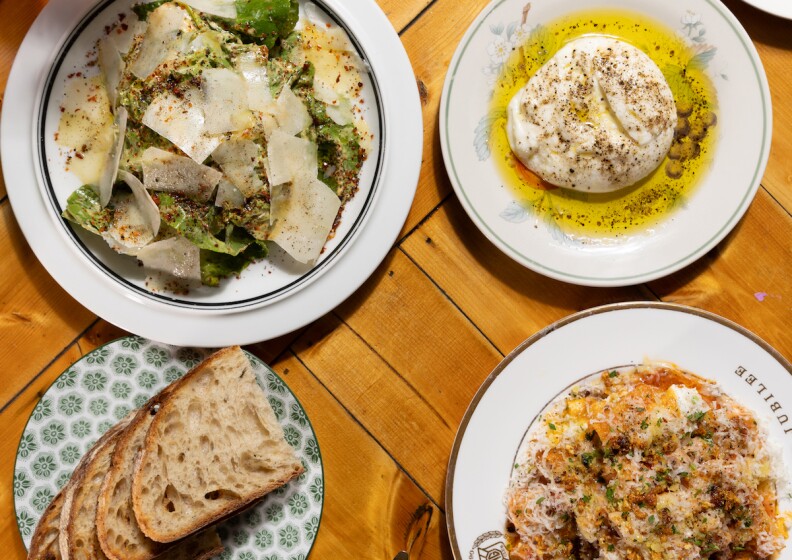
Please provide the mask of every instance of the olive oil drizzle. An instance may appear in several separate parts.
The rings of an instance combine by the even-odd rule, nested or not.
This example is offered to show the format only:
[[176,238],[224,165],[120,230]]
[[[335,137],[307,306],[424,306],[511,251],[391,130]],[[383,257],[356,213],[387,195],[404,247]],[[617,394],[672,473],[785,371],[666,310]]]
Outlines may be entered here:
[[[712,130],[717,122],[717,103],[713,86],[705,72],[705,64],[678,34],[659,23],[629,11],[599,10],[581,12],[534,28],[523,45],[515,49],[503,68],[496,82],[490,107],[490,115],[497,116],[492,125],[490,144],[495,164],[506,185],[525,208],[576,238],[611,238],[648,230],[685,204],[712,162],[716,138]],[[557,188],[543,181],[522,165],[512,153],[506,134],[506,108],[513,97],[527,82],[563,45],[576,38],[592,34],[608,36],[628,42],[646,53],[661,69],[673,93],[679,119],[670,153],[655,171],[635,185],[610,193],[589,193]]]

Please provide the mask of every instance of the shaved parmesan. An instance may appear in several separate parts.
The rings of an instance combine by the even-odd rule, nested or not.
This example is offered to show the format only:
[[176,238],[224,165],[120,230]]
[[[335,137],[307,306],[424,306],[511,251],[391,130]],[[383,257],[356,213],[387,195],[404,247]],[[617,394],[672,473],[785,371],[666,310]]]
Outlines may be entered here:
[[153,147],[147,149],[143,154],[141,160],[145,187],[150,190],[165,192],[173,192],[185,195],[198,201],[205,202],[211,198],[215,188],[222,177],[222,173],[210,167],[199,164],[189,158],[179,156]]
[[145,33],[148,25],[145,21],[139,20],[130,24],[125,31],[122,27],[118,28],[109,35],[108,38],[114,45],[116,49],[120,54],[125,55],[129,52],[134,42],[134,38]]
[[168,92],[161,94],[153,100],[147,109],[141,122],[170,141],[198,163],[202,163],[222,141],[222,137],[207,134],[205,130],[205,123],[204,112],[202,108],[202,95],[196,88],[187,91],[183,97],[178,97]]
[[114,250],[122,254],[137,255],[139,250],[147,245],[155,238],[148,220],[138,205],[133,195],[126,193],[118,193],[113,197],[114,207],[114,218],[107,230],[102,233],[103,237]]
[[266,65],[255,52],[246,52],[236,58],[236,67],[245,81],[248,105],[251,110],[262,112],[270,112],[273,101],[273,98],[270,91],[269,80]]
[[165,240],[152,243],[138,251],[137,257],[146,269],[150,271],[163,273],[176,278],[184,280],[200,281],[201,277],[200,266],[200,248],[181,237],[177,236]]
[[314,177],[302,175],[295,179],[291,185],[273,188],[271,204],[271,214],[274,220],[274,225],[269,239],[277,244],[296,260],[303,263],[313,263],[318,259],[330,233],[342,203],[329,187]]
[[354,122],[354,116],[352,110],[352,104],[349,99],[340,95],[331,87],[319,78],[315,78],[314,83],[315,98],[327,105],[326,110],[327,114],[336,124],[345,125]]
[[303,101],[288,87],[284,87],[278,97],[275,108],[275,116],[282,132],[292,135],[296,135],[304,130],[311,124],[312,120],[310,115]]
[[108,94],[109,101],[112,109],[116,107],[118,86],[122,78],[124,67],[124,62],[115,45],[108,39],[104,39],[99,42],[98,51],[98,60]]
[[237,18],[236,0],[180,0],[185,4],[190,6],[202,12],[224,18],[231,19]]
[[204,96],[205,130],[208,134],[216,134],[241,130],[250,127],[252,123],[252,116],[248,109],[248,104],[246,84],[242,76],[229,69],[221,68],[203,70],[202,76],[202,89]]
[[225,179],[221,179],[219,183],[215,201],[215,205],[222,208],[241,208],[245,202],[245,196],[230,182]]
[[128,117],[128,113],[125,107],[119,107],[116,115],[114,124],[115,142],[108,154],[107,159],[103,173],[99,182],[99,192],[100,204],[102,208],[106,207],[109,202],[112,195],[112,190],[118,174],[119,166],[124,146],[125,136]]
[[148,26],[136,57],[130,65],[130,72],[140,79],[147,79],[162,63],[185,50],[191,39],[191,33],[195,29],[187,12],[175,4],[166,3],[153,11],[148,18]]
[[247,198],[261,191],[264,187],[264,183],[258,173],[255,166],[259,164],[260,148],[256,143],[250,140],[234,139],[221,144],[212,154],[212,158],[222,169],[226,179],[236,186],[243,195]]
[[130,188],[143,217],[146,221],[151,230],[154,237],[158,235],[161,223],[161,217],[159,212],[159,208],[138,178],[126,171],[121,170],[118,175]]
[[276,130],[271,135],[267,146],[269,165],[267,171],[270,185],[275,186],[290,182],[300,175],[316,176],[318,169],[317,145],[310,141],[287,134],[280,130]]

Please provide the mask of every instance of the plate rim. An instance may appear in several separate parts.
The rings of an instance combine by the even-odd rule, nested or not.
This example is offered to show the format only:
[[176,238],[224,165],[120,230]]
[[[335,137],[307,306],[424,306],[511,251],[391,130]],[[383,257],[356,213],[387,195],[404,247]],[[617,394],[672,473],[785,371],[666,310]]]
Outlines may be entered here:
[[[55,218],[43,199],[35,166],[35,116],[45,78],[59,49],[72,31],[71,25],[56,26],[61,36],[46,27],[58,12],[70,7],[67,0],[52,0],[43,10],[27,33],[11,70],[0,126],[0,143],[9,200],[17,221],[28,244],[49,274],[65,291],[93,313],[124,329],[167,344],[204,347],[251,343],[272,339],[304,327],[343,302],[369,278],[391,250],[408,216],[417,188],[423,149],[423,116],[414,72],[402,42],[384,13],[374,1],[368,1],[352,10],[340,0],[328,0],[324,2],[353,33],[374,67],[389,63],[389,71],[378,71],[382,118],[388,128],[388,139],[380,138],[384,145],[379,192],[356,236],[335,263],[296,293],[261,306],[244,309],[186,309],[165,303],[148,301],[125,289],[121,290],[91,266],[85,266],[74,256],[75,245],[51,223]],[[49,61],[40,68],[25,68],[19,53],[37,53]],[[53,47],[39,48],[36,39],[45,35],[52,37]],[[22,86],[32,87],[35,83],[36,99],[26,101]],[[102,0],[84,0],[87,12],[100,4]],[[11,167],[9,161],[19,161],[19,165]]]
[[535,333],[523,341],[502,360],[483,381],[471,400],[459,424],[449,458],[444,488],[445,498],[446,523],[452,555],[455,560],[466,560],[459,548],[454,524],[453,495],[453,487],[459,450],[472,416],[491,385],[506,368],[513,361],[528,348],[562,327],[593,316],[609,313],[637,309],[663,310],[691,315],[715,322],[744,336],[767,352],[792,375],[792,363],[788,360],[776,349],[756,334],[732,320],[706,310],[681,304],[658,301],[634,301],[608,304],[577,312],[555,322]]
[[[82,263],[103,274],[123,290],[129,290],[148,304],[152,302],[190,310],[236,312],[250,310],[295,295],[342,259],[350,245],[357,239],[367,222],[383,188],[383,170],[388,134],[378,77],[372,70],[369,77],[377,112],[375,119],[379,129],[377,151],[369,154],[369,160],[374,162],[375,167],[370,189],[364,198],[358,215],[342,217],[341,222],[351,221],[351,227],[332,250],[310,268],[284,285],[250,297],[239,297],[217,302],[184,299],[180,295],[165,291],[156,292],[137,285],[105,262],[86,243],[84,239],[95,237],[61,216],[64,208],[57,199],[56,187],[49,170],[60,162],[48,162],[46,129],[49,109],[57,100],[53,94],[67,59],[87,29],[119,0],[95,0],[77,24],[57,46],[38,98],[35,114],[34,160],[45,206],[54,211],[51,215],[59,232],[69,237],[70,244],[86,262]],[[346,32],[361,59],[367,64],[368,57],[365,50],[347,24],[325,0],[304,0],[318,5],[336,25]],[[220,283],[234,282],[232,276]],[[124,4],[136,0],[121,0]],[[101,244],[103,250],[107,250],[106,244]]]
[[439,119],[441,149],[445,168],[452,186],[466,213],[480,231],[502,252],[523,266],[548,277],[573,284],[592,287],[621,287],[648,282],[671,274],[695,262],[723,240],[736,226],[747,211],[761,186],[771,150],[773,122],[772,100],[765,70],[758,53],[749,35],[737,18],[724,4],[716,0],[703,0],[721,14],[738,38],[750,61],[759,86],[762,101],[764,127],[760,155],[752,178],[734,212],[709,239],[684,257],[658,267],[623,276],[595,277],[569,273],[546,265],[523,254],[511,246],[497,234],[479,214],[469,199],[456,172],[449,144],[448,117],[451,91],[457,71],[471,40],[492,12],[503,3],[522,0],[491,0],[479,13],[467,29],[456,48],[447,71],[441,95]]
[[[321,470],[322,490],[322,500],[320,505],[319,518],[316,534],[305,557],[309,557],[315,545],[323,520],[326,492],[324,460],[319,440],[310,417],[307,413],[304,406],[296,394],[281,376],[268,364],[251,352],[243,348],[242,350],[249,359],[257,361],[280,380],[292,396],[304,414],[317,446],[319,457],[319,465]],[[37,400],[26,421],[17,445],[12,473],[12,485],[20,454],[19,447],[29,425],[36,407],[41,400],[45,397],[50,390],[67,371],[76,364],[86,359],[91,354],[101,349],[114,344],[120,343],[125,340],[136,339],[144,339],[156,344],[156,341],[129,334],[104,343],[91,350],[70,364],[59,374],[50,383]],[[24,548],[29,552],[29,548],[25,541],[18,523],[17,500],[12,487],[14,517],[16,521],[16,527]],[[185,373],[189,372],[193,368],[189,368]],[[207,347],[200,350],[209,350]]]
[[783,19],[792,20],[792,6],[786,11],[778,9],[773,5],[768,6],[765,0],[742,0],[747,4],[767,14]]

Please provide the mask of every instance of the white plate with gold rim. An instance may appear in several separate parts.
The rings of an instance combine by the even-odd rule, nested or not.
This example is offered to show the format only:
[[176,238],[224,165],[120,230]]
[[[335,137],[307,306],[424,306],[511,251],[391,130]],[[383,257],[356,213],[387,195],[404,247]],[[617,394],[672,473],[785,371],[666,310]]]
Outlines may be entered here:
[[109,25],[118,21],[119,13],[128,13],[133,0],[53,0],[42,11],[21,46],[7,85],[1,132],[3,171],[11,204],[22,231],[39,260],[62,287],[92,312],[127,330],[166,343],[188,346],[222,346],[270,339],[302,327],[337,306],[366,280],[389,251],[405,220],[415,193],[422,152],[422,117],[413,71],[396,32],[374,0],[358,3],[353,10],[341,0],[314,0],[324,17],[347,32],[366,67],[363,98],[368,109],[366,118],[375,137],[369,157],[362,171],[360,192],[347,205],[339,228],[315,266],[306,268],[277,257],[253,264],[238,278],[228,278],[216,289],[203,287],[188,294],[154,293],[146,288],[144,275],[134,259],[117,256],[100,238],[76,231],[60,217],[66,198],[78,184],[66,170],[54,139],[63,84],[68,75],[83,70],[88,61],[86,54]]
[[[780,446],[786,471],[792,473],[792,364],[776,350],[752,333],[730,321],[708,312],[675,304],[639,302],[609,305],[577,313],[546,328],[525,341],[500,363],[478,390],[463,418],[451,453],[446,484],[446,511],[452,551],[456,560],[488,558],[508,560],[505,549],[506,511],[504,499],[519,448],[526,432],[538,414],[566,388],[597,372],[652,361],[673,363],[682,369],[717,382],[724,391],[766,421],[770,438]],[[792,495],[781,494],[780,511],[792,510]],[[778,560],[792,559],[791,537]]]
[[[637,284],[668,275],[695,261],[721,241],[743,216],[758,189],[769,157],[772,123],[771,101],[763,67],[750,38],[727,8],[716,0],[694,0],[683,4],[653,0],[603,2],[599,0],[535,0],[494,0],[482,11],[465,34],[451,62],[442,94],[440,114],[440,136],[445,165],[457,196],[474,224],[502,251],[521,264],[547,276],[571,283],[593,286],[617,286]],[[605,9],[652,20],[685,43],[691,55],[688,62],[702,69],[713,85],[718,106],[713,158],[691,192],[676,209],[667,212],[657,223],[622,234],[588,236],[573,232],[522,202],[497,168],[490,147],[493,130],[505,126],[505,118],[491,111],[493,89],[512,51],[565,16]],[[562,45],[552,45],[553,53]]]

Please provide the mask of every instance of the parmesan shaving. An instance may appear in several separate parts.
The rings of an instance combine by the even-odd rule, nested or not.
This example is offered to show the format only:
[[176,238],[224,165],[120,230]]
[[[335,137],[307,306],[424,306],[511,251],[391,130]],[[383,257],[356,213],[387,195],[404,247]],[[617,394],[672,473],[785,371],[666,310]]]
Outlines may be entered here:
[[200,282],[201,278],[200,265],[200,249],[182,237],[173,237],[168,239],[152,243],[138,251],[137,257],[147,270],[162,273],[183,280]]
[[118,174],[121,179],[128,185],[132,192],[143,217],[150,229],[154,238],[158,235],[161,223],[161,217],[159,212],[159,208],[139,179],[127,171],[121,170]]
[[126,193],[118,193],[113,197],[114,209],[114,219],[106,231],[101,234],[108,244],[117,252],[128,255],[137,255],[139,251],[154,239],[154,233],[150,226],[149,221],[144,213],[136,202],[134,195]]
[[198,163],[202,163],[222,141],[222,137],[218,135],[211,135],[206,132],[204,112],[202,108],[202,95],[198,89],[189,89],[182,97],[178,97],[168,92],[162,93],[151,102],[143,117],[141,122],[171,142]]
[[242,194],[246,199],[262,191],[265,185],[255,168],[259,164],[260,150],[257,144],[251,140],[237,139],[232,139],[220,145],[212,154],[212,158],[222,169],[226,179],[232,183]]
[[221,179],[218,185],[217,194],[215,200],[215,205],[222,208],[240,208],[244,206],[245,198],[243,194],[230,182],[225,179]]
[[163,63],[181,53],[185,51],[191,39],[191,35],[195,28],[187,12],[175,4],[167,3],[154,10],[149,16],[146,32],[136,56],[130,65],[130,72],[140,79],[146,79]]
[[280,130],[275,130],[270,137],[268,148],[268,159],[269,165],[267,171],[270,186],[277,186],[292,181],[299,175],[310,174],[316,176],[318,169],[317,145],[305,139],[292,136]]
[[222,173],[210,167],[199,164],[191,159],[173,154],[156,148],[148,148],[143,154],[141,161],[145,187],[151,191],[172,192],[184,195],[202,202],[208,201],[214,192],[215,188],[222,177]]
[[304,130],[311,124],[312,120],[308,111],[302,100],[288,87],[284,87],[278,97],[275,108],[275,116],[282,132],[290,135],[294,135],[298,134]]
[[269,238],[282,248],[297,261],[304,263],[314,263],[319,257],[340,209],[340,201],[329,187],[314,177],[304,175],[297,178],[290,185],[274,188],[271,203],[271,214],[274,224]]
[[252,116],[248,109],[247,91],[245,81],[240,75],[229,69],[221,68],[203,70],[202,76],[202,89],[204,97],[203,109],[205,116],[204,131],[209,134],[217,134],[242,130],[252,125]]
[[100,68],[108,94],[109,101],[112,109],[115,109],[117,104],[118,86],[122,78],[125,65],[123,59],[115,46],[109,39],[105,38],[99,42],[98,51],[98,60]]
[[236,67],[245,81],[245,87],[248,103],[248,108],[254,111],[264,112],[268,112],[272,111],[273,98],[270,90],[269,79],[265,61],[254,52],[248,51],[237,57],[236,62]]
[[99,192],[100,204],[102,208],[106,207],[110,200],[112,195],[112,189],[118,175],[120,162],[124,146],[125,136],[128,117],[128,111],[123,107],[119,107],[115,119],[114,125],[115,141],[108,155],[106,165],[99,183]]

